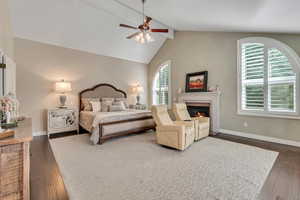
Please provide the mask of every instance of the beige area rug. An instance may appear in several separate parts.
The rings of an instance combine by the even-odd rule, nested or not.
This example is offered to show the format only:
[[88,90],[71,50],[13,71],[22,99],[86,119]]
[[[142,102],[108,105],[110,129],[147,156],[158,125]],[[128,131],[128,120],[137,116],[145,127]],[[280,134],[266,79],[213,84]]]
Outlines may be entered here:
[[71,200],[251,200],[256,199],[279,153],[210,137],[195,143],[189,148],[182,152],[155,144],[155,133],[146,133],[111,140],[101,145],[90,145],[88,135],[81,135],[52,139],[50,143],[65,183],[69,196]]

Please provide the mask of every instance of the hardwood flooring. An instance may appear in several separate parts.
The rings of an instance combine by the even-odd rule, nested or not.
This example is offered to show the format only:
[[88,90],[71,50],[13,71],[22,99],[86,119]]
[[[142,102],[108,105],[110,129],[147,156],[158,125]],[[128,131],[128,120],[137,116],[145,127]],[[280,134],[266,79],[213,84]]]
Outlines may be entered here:
[[[265,183],[261,192],[261,200],[300,200],[300,148],[255,140],[221,134],[214,137],[245,144],[271,150],[279,152],[279,155],[270,174]],[[68,200],[68,196],[61,176],[49,144],[47,136],[41,136],[39,137],[35,137],[32,143],[31,148],[31,200]]]
[[30,188],[31,200],[67,200],[69,199],[61,176],[58,167],[51,149],[49,141],[47,136],[41,136],[39,137],[35,137],[31,144],[31,171],[30,180],[31,186]]

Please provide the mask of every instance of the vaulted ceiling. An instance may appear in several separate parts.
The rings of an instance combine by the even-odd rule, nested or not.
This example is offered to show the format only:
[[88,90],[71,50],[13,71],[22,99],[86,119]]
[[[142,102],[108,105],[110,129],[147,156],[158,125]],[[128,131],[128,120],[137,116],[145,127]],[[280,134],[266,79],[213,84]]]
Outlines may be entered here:
[[[153,34],[156,41],[149,44],[140,44],[132,40],[125,39],[127,36],[135,32],[135,30],[120,28],[119,23],[125,23],[135,25],[141,24],[142,20],[141,9],[142,2],[138,1],[140,7],[137,11],[124,5],[117,1],[111,0],[28,0],[24,1],[16,0],[11,0],[11,9],[13,29],[16,37],[32,40],[64,47],[76,49],[101,55],[109,56],[138,62],[145,63],[149,63],[158,50],[162,45],[167,37],[173,38],[173,31],[171,28],[169,34]],[[158,28],[168,28],[168,27],[156,21],[151,24]]]
[[[119,23],[125,23],[135,25],[140,24],[142,19],[141,10],[141,0],[28,0],[24,1],[16,0],[11,0],[11,11],[15,36],[36,41],[77,49],[98,54],[120,58],[145,63],[149,63],[167,38],[173,38],[173,29],[165,36],[161,34],[155,34],[156,42],[145,45],[139,44],[132,40],[130,40],[124,38],[135,31],[133,31],[118,27]],[[146,14],[157,20],[153,23],[153,27],[162,28],[173,28],[179,31],[227,31],[250,32],[267,32],[300,33],[299,12],[300,4],[300,0],[182,0],[147,0],[145,10]]]
[[[272,32],[295,33],[300,33],[300,25],[299,21],[300,15],[300,0],[147,0],[147,4],[146,14],[153,16],[158,20],[180,31],[227,31],[250,32]],[[138,9],[139,5],[137,4],[138,0],[117,0],[133,8]]]

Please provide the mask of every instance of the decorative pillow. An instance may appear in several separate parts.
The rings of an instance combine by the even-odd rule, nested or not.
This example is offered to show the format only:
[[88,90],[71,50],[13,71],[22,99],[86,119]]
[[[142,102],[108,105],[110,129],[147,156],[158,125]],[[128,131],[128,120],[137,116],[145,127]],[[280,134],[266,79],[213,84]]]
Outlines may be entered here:
[[113,101],[104,100],[104,102],[102,99],[101,106],[101,111],[104,112],[109,112],[109,107],[112,105]]
[[124,102],[123,101],[119,101],[117,102],[113,102],[113,104],[112,105],[121,107],[123,109],[121,110],[126,110],[127,109]]
[[82,98],[81,101],[81,109],[85,111],[92,111],[92,104],[91,106],[90,101],[96,101],[94,102],[99,101],[100,103],[100,98]]
[[123,106],[119,105],[110,105],[109,108],[110,113],[111,112],[120,111],[124,111],[125,109],[124,104]]
[[90,101],[90,103],[92,107],[92,111],[95,112],[100,112],[101,110],[101,105],[100,101]]
[[128,109],[129,108],[129,104],[127,98],[115,98],[115,102],[123,102],[126,108]]

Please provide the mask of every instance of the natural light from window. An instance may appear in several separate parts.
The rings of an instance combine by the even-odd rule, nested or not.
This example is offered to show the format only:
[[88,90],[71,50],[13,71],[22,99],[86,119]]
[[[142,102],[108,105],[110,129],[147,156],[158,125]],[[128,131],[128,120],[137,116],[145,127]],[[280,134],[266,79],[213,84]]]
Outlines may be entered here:
[[166,62],[160,66],[156,74],[155,75],[153,83],[153,104],[156,105],[170,105],[170,62]]
[[267,38],[248,38],[239,41],[238,65],[239,79],[238,83],[239,87],[238,95],[239,101],[238,110],[239,114],[246,114],[270,116],[270,117],[299,116],[298,107],[299,97],[298,90],[299,80],[299,75],[297,72],[297,61],[295,61],[295,54],[290,54],[293,50],[281,42]]

